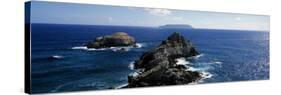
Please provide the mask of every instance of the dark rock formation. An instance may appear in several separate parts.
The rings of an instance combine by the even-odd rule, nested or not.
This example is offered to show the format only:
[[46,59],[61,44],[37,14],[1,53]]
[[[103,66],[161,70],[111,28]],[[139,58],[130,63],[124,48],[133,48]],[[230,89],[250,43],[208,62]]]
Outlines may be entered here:
[[139,87],[152,86],[169,85],[186,84],[197,81],[201,78],[200,72],[192,71],[187,71],[187,66],[176,64],[177,63],[176,59],[178,58],[185,57],[190,57],[195,56],[199,54],[195,49],[190,42],[191,41],[185,41],[184,37],[180,35],[181,34],[175,32],[171,35],[157,47],[154,49],[147,52],[142,55],[140,59],[135,62],[135,69],[137,69],[137,71],[138,75],[134,76],[128,76],[128,85],[123,88],[130,87]]
[[122,32],[118,32],[116,33],[111,35],[101,36],[103,37],[98,37],[93,41],[90,42],[86,44],[87,48],[106,48],[111,47],[126,46],[135,46],[135,42],[136,43],[134,38],[130,36],[126,33]]

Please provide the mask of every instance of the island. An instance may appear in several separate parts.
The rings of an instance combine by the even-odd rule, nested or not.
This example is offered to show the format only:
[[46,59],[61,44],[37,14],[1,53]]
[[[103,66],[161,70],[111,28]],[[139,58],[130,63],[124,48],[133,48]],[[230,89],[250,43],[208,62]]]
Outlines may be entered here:
[[85,46],[88,48],[97,48],[95,49],[104,48],[117,47],[128,46],[132,46],[136,47],[136,43],[135,39],[131,36],[130,37],[127,33],[123,32],[117,32],[111,35],[107,35],[95,38],[95,40],[88,42]]
[[202,78],[202,74],[198,71],[190,71],[186,65],[178,64],[177,63],[177,58],[182,58],[182,57],[186,58],[195,56],[199,54],[192,44],[188,39],[186,42],[185,38],[175,31],[172,35],[171,35],[165,40],[157,47],[151,50],[144,53],[140,58],[140,59],[135,61],[134,65],[135,65],[134,69],[136,70],[135,74],[131,75],[128,76],[128,85],[122,88],[141,87],[153,86],[172,85],[183,84],[187,84],[198,81]]
[[158,27],[158,28],[163,29],[192,29],[194,28],[190,25],[184,24],[166,24],[168,25],[163,25]]

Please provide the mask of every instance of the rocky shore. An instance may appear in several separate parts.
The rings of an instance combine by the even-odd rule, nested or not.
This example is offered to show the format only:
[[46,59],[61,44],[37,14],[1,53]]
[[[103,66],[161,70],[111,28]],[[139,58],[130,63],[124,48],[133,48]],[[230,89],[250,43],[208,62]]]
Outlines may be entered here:
[[157,47],[149,51],[144,53],[140,58],[140,59],[135,61],[135,66],[136,74],[128,76],[128,85],[122,88],[141,87],[154,86],[171,85],[184,84],[188,84],[192,82],[195,82],[202,78],[201,73],[197,71],[191,71],[187,70],[188,67],[184,65],[178,64],[176,59],[179,58],[185,58],[195,56],[199,54],[188,39],[187,42],[184,37],[179,34],[179,33],[176,32],[171,35],[165,40]]

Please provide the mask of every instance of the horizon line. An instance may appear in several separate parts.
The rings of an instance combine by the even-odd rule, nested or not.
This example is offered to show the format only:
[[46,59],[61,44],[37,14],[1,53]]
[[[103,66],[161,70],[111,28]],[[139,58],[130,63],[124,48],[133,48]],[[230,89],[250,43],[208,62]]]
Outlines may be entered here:
[[[77,25],[92,26],[112,26],[127,27],[139,27],[154,28],[159,28],[159,26],[169,25],[170,24],[166,24],[155,26],[145,26],[129,25],[115,25],[99,24],[80,24],[70,23],[72,24],[68,23],[41,23],[35,22],[37,23],[29,23],[32,24],[50,24],[65,25]],[[217,29],[219,28],[200,28],[194,27],[192,25],[188,24],[178,24],[181,25],[188,25],[192,26],[192,28],[189,29],[203,29],[218,30],[230,30],[245,31],[249,31],[264,32],[270,32],[270,30],[256,30],[252,29],[254,30],[248,29],[249,30],[245,29],[237,29],[221,28]]]

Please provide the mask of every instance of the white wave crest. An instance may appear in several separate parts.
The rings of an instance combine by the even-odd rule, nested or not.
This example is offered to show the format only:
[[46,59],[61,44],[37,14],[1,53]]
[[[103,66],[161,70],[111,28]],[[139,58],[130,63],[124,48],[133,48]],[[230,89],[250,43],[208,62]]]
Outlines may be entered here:
[[134,63],[136,62],[132,61],[134,62],[130,62],[128,67],[130,68],[128,69],[134,70]]
[[72,47],[71,49],[85,50],[90,51],[102,51],[106,50],[119,51],[128,51],[133,48],[142,48],[144,45],[144,43],[136,43],[136,45],[134,46],[129,46],[117,47],[103,48],[95,49],[97,48],[87,48],[86,46],[82,46]]
[[176,64],[179,65],[183,65],[192,64],[184,58],[179,58],[175,60],[177,61]]
[[218,61],[212,63],[218,64],[222,64],[222,62]]
[[138,48],[142,48],[144,45],[144,43],[136,43],[135,47]]
[[210,69],[210,67],[206,66],[208,67],[197,67],[199,68],[189,67],[186,69],[189,71],[206,71]]
[[78,46],[76,47],[72,47],[72,49],[81,49],[85,50],[89,49],[85,46]]
[[206,54],[201,54],[191,57],[187,58],[189,59],[197,59],[202,57]]
[[129,76],[135,77],[139,75],[139,72],[134,72],[129,74],[131,75]]
[[[204,82],[202,81],[205,79],[210,78],[214,75],[210,74],[212,73],[206,72],[211,69],[211,66],[197,67],[196,68],[191,66],[187,66],[189,64],[193,64],[191,63],[190,62],[185,59],[187,58],[179,58],[175,60],[177,61],[176,64],[179,65],[184,65],[187,67],[186,71],[199,71],[201,76],[203,77],[203,79],[198,81],[198,83]],[[210,62],[212,63],[219,64],[223,63],[218,61],[216,62]],[[201,55],[194,57],[197,58],[202,57],[203,55],[202,53]],[[190,83],[193,84],[197,84],[197,82],[192,82],[194,83]]]
[[115,88],[115,89],[119,89],[124,87],[128,85],[128,83],[124,83],[126,84],[122,84],[116,87]]
[[200,54],[196,56],[193,58],[197,59],[204,56],[204,54]]
[[100,51],[107,50],[107,48],[98,48],[100,49],[91,48],[87,49],[89,48],[85,49],[88,51]]
[[56,59],[61,59],[65,57],[58,55],[54,55],[50,57]]
[[109,48],[113,51],[128,51],[133,47],[111,47]]

